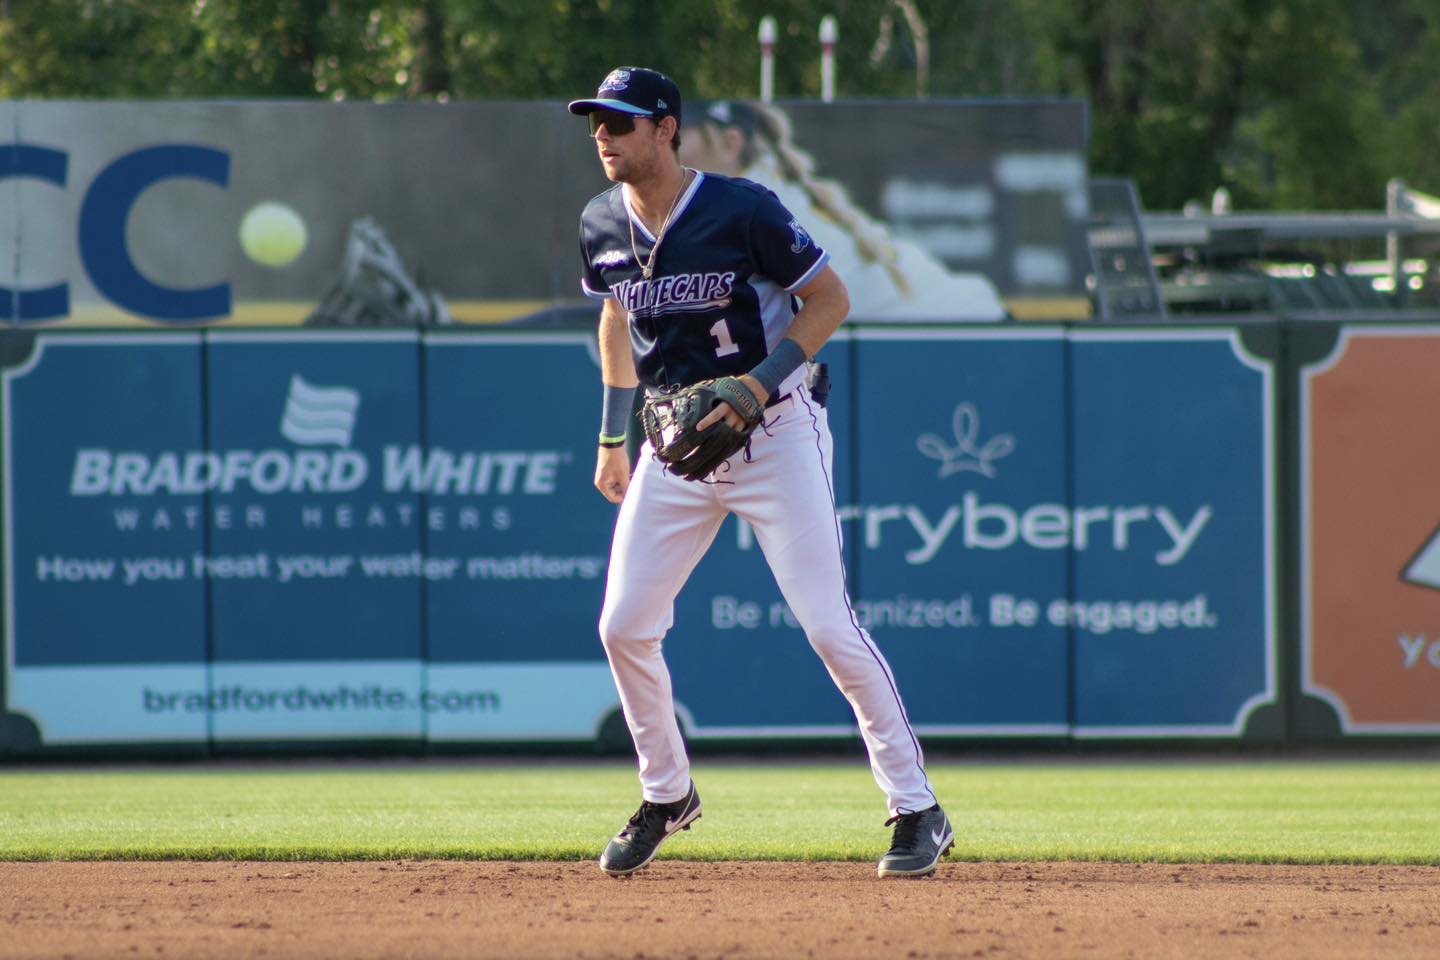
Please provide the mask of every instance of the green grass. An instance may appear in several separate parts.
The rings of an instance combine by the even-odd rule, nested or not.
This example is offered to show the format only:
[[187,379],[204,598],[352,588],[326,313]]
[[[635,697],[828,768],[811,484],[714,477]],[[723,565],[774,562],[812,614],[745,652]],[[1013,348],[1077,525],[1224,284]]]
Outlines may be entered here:
[[[209,767],[156,770],[0,770],[0,860],[99,859],[221,859],[302,860],[433,858],[565,860],[590,859],[638,803],[638,786],[630,765],[554,764],[248,768]],[[1440,763],[1246,761],[1230,763],[1021,763],[933,764],[930,772],[958,832],[954,857],[971,860],[1052,860],[1440,864]],[[883,800],[862,762],[746,766],[702,761],[695,770],[706,812],[696,828],[667,844],[663,857],[701,860],[871,860],[888,845]]]

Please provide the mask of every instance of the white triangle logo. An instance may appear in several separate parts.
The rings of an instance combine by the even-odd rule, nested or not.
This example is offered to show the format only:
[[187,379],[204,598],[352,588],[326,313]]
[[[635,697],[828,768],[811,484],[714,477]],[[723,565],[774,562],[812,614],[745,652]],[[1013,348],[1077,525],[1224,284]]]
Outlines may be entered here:
[[1440,529],[1437,529],[1403,571],[1401,579],[1414,584],[1431,588],[1440,589]]

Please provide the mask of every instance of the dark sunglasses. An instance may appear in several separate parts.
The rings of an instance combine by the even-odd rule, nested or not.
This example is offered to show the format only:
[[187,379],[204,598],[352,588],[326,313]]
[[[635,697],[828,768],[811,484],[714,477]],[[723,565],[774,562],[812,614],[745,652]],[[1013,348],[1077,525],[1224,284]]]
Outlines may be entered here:
[[613,137],[623,136],[634,131],[636,127],[635,122],[637,118],[633,115],[618,111],[606,110],[596,110],[588,114],[590,137],[595,137],[598,133],[600,126],[604,125],[609,133]]

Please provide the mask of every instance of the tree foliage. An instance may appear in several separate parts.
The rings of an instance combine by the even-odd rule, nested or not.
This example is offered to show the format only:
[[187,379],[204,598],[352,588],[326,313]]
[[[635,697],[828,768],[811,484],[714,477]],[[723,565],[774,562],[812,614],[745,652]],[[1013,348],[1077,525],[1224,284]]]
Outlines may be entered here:
[[[776,94],[786,98],[819,96],[819,18],[828,12],[838,19],[837,79],[840,97],[989,97],[1083,97],[1091,104],[1091,167],[1096,173],[1134,177],[1148,208],[1173,208],[1225,186],[1244,208],[1377,208],[1391,175],[1440,192],[1440,5],[1431,0],[1194,0],[879,0],[473,0],[0,0],[0,98],[257,97],[357,99],[560,99],[585,94],[616,64],[647,64],[671,73],[690,97],[756,96],[759,67],[756,27],[764,14],[777,18]],[[923,43],[905,13],[908,5],[923,29]]]

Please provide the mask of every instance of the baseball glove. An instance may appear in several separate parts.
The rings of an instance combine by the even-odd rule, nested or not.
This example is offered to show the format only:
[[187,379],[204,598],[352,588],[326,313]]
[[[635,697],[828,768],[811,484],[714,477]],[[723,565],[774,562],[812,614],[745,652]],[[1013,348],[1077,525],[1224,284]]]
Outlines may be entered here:
[[[657,456],[671,472],[691,481],[703,480],[710,476],[720,464],[748,445],[751,434],[763,419],[763,406],[753,392],[741,381],[732,376],[703,381],[670,393],[648,396],[643,404],[641,417],[645,432]],[[721,402],[728,403],[745,421],[743,429],[737,429],[721,419],[702,432],[695,427]]]

